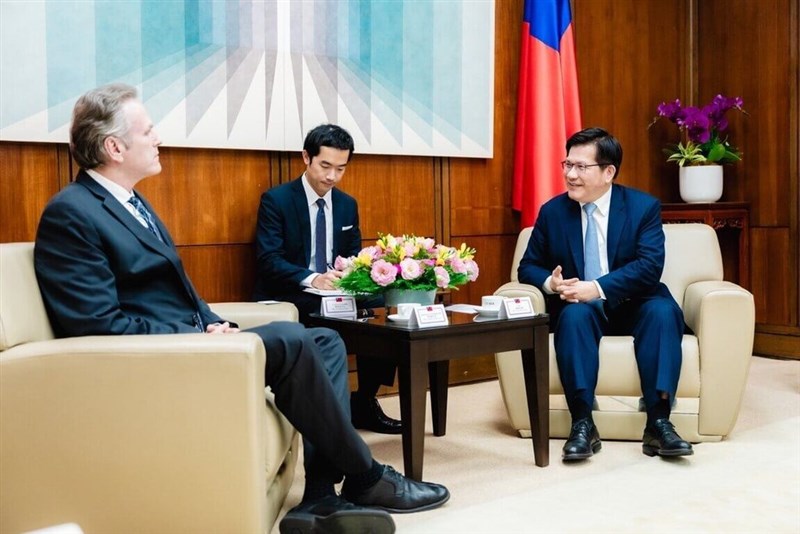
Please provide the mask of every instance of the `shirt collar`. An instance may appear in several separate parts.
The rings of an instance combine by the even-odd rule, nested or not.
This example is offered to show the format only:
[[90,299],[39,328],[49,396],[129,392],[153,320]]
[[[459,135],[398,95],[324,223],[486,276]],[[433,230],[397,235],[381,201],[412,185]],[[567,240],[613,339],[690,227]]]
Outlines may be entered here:
[[122,204],[125,205],[129,199],[134,195],[123,187],[103,176],[93,169],[90,169],[85,172]]
[[[594,205],[595,204],[600,215],[606,216],[609,214],[610,208],[611,196],[613,187],[610,187],[603,195],[594,201]],[[588,203],[580,203],[581,208]]]
[[302,183],[307,199],[307,204],[309,207],[315,204],[318,199],[321,198],[325,199],[326,206],[330,208],[332,207],[332,190],[327,192],[325,196],[321,197],[315,192],[308,181],[305,172],[302,177]]

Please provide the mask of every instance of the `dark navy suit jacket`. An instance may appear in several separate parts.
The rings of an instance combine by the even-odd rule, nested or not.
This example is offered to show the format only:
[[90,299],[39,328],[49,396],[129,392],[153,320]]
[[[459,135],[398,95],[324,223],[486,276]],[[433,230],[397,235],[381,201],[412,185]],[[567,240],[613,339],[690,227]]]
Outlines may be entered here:
[[[668,289],[660,280],[665,260],[664,237],[658,199],[637,190],[613,184],[608,223],[607,244],[609,272],[597,280],[606,296],[606,306],[611,309],[631,300],[660,296],[672,298]],[[555,197],[542,206],[526,250],[518,268],[519,281],[541,288],[556,266],[561,264],[563,277],[584,279],[584,259],[580,204],[572,200],[565,193]],[[560,312],[566,304],[558,295],[546,296],[552,325],[556,324]]]
[[[256,254],[257,274],[253,300],[276,299],[303,290],[299,283],[314,272],[309,268],[311,249],[311,231],[307,201],[301,177],[290,182],[271,189],[262,194],[258,215],[256,238]],[[361,238],[357,203],[354,198],[334,188],[332,192],[333,227],[333,260],[338,256],[349,257],[357,254],[361,248]]]
[[34,252],[34,260],[38,283],[55,334],[60,337],[71,336],[113,334],[157,334],[198,332],[194,314],[199,314],[205,324],[222,321],[198,295],[186,274],[168,231],[145,199],[137,195],[151,213],[165,242],[161,242],[106,190],[82,170],[75,180],[50,200],[43,213],[38,228]]

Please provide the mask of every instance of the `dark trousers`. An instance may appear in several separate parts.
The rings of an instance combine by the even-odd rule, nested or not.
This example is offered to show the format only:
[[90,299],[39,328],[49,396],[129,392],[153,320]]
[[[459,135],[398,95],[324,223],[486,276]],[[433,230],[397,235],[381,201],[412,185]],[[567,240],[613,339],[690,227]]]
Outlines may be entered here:
[[366,472],[372,465],[372,457],[368,447],[351,424],[349,410],[349,388],[347,376],[347,357],[343,342],[336,332],[323,328],[306,329],[302,324],[290,322],[275,322],[246,330],[260,335],[266,350],[265,382],[274,392],[277,407],[304,437],[304,461],[307,480],[322,483],[338,483],[344,475]]
[[[356,361],[358,381],[358,390],[364,397],[373,398],[377,393],[381,385],[393,386],[396,370],[396,365],[392,363],[356,354]],[[280,296],[275,299],[290,302],[297,307],[299,314],[299,321],[307,326],[310,313],[320,313],[321,297],[302,291],[295,291]],[[366,309],[384,307],[384,300],[382,296],[378,296],[365,299],[356,299],[358,309]]]
[[613,309],[604,308],[585,303],[574,303],[565,305],[556,320],[554,335],[557,362],[560,376],[570,409],[574,413],[573,404],[577,398],[591,408],[593,403],[599,370],[599,344],[603,335],[632,335],[642,391],[647,409],[654,408],[660,397],[660,392],[668,393],[670,400],[674,398],[680,374],[682,357],[681,344],[684,328],[683,313],[673,299],[661,297],[628,301]]

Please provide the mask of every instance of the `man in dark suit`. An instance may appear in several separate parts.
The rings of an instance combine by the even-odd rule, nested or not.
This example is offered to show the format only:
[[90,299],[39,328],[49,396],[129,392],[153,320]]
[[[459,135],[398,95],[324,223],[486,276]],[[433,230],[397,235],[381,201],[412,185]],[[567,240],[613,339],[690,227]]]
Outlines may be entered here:
[[587,459],[601,448],[599,433],[591,417],[599,364],[598,353],[600,338],[604,335],[632,335],[647,417],[643,438],[643,452],[648,455],[679,456],[693,454],[692,447],[677,434],[669,418],[681,368],[681,343],[684,327],[682,311],[660,279],[664,264],[665,252],[659,200],[645,193],[613,183],[622,162],[622,148],[615,138],[601,128],[590,128],[574,134],[566,143],[567,159],[562,163],[567,191],[542,206],[518,270],[519,281],[540,287],[546,295],[554,335],[558,368],[572,419],[571,433],[563,449],[564,461]]
[[[307,287],[323,290],[334,289],[334,282],[344,274],[332,267],[337,256],[348,257],[356,255],[362,249],[357,201],[335,187],[342,178],[354,149],[354,141],[347,131],[336,125],[324,124],[313,129],[306,135],[302,155],[306,168],[304,174],[295,180],[268,190],[262,195],[258,214],[256,240],[257,278],[254,293],[254,301],[272,299],[294,303],[299,310],[301,322],[307,323],[308,315],[320,311],[320,296],[304,291]],[[358,390],[350,396],[351,421],[355,427],[385,434],[398,434],[402,432],[401,422],[385,415],[376,398],[380,385],[393,385],[396,365],[357,355]],[[383,306],[382,296],[358,301],[359,309],[366,309]]]
[[[190,333],[236,334],[238,327],[215,314],[197,294],[182,265],[170,235],[147,201],[132,189],[142,179],[161,172],[158,150],[160,140],[133,87],[116,83],[87,92],[75,105],[70,136],[71,153],[81,169],[76,180],[51,199],[44,211],[38,228],[34,253],[37,278],[54,332],[59,337],[90,335]],[[283,518],[280,529],[295,532],[367,530],[394,532],[394,523],[385,511],[415,511],[439,506],[450,497],[444,486],[415,482],[376,462],[337,399],[348,394],[346,356],[343,343],[336,333],[327,329],[306,329],[298,323],[276,322],[249,330],[261,336],[268,355],[264,380],[274,391],[277,406],[304,436],[306,483],[303,501]],[[341,497],[335,493],[334,484],[345,478]]]

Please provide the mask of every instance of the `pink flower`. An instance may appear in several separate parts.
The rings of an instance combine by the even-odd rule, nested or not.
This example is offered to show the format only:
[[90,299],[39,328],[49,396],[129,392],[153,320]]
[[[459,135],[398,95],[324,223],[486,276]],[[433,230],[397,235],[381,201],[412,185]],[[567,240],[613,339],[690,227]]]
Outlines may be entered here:
[[453,272],[460,274],[465,274],[468,272],[466,262],[458,257],[454,257],[450,263],[450,267],[452,268]]
[[373,281],[380,286],[384,287],[389,285],[395,281],[397,274],[397,270],[394,265],[384,260],[376,260],[373,264],[370,272],[370,276]]
[[431,253],[435,250],[436,244],[434,239],[430,238],[422,238],[421,240],[421,244],[422,248],[423,248],[430,253]]
[[377,259],[383,256],[383,251],[379,247],[375,246],[369,246],[364,248],[360,251],[359,255],[364,254],[369,254],[373,259]]
[[446,269],[442,267],[435,267],[434,270],[436,281],[437,286],[441,288],[445,288],[449,286],[450,280],[450,276]]
[[400,271],[403,279],[408,280],[413,280],[419,277],[422,273],[422,268],[419,262],[410,258],[404,258],[400,263]]
[[352,267],[352,262],[351,258],[345,258],[341,256],[337,256],[334,263],[334,268],[339,271],[346,271]]
[[479,274],[479,268],[477,263],[473,260],[468,260],[465,262],[467,275],[469,281],[474,282],[478,278]]

